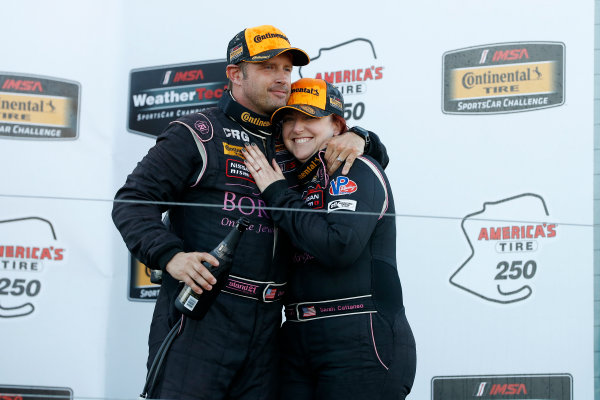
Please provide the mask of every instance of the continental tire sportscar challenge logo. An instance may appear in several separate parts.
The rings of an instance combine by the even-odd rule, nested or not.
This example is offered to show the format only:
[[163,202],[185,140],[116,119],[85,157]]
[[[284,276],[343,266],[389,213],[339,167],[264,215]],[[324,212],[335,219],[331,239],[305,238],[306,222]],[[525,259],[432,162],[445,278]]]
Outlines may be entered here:
[[27,217],[0,221],[0,319],[22,317],[32,314],[44,288],[44,277],[66,261],[67,250],[59,244],[53,224],[48,220],[38,217]]
[[132,301],[155,301],[158,296],[160,285],[151,282],[151,270],[130,254],[130,265],[129,288],[128,299]]
[[443,112],[451,114],[490,114],[526,111],[557,106],[564,104],[565,84],[564,80],[565,56],[565,47],[563,43],[541,42],[516,42],[481,46],[447,52],[443,56]]
[[[484,203],[483,209],[465,216],[461,225],[467,242],[471,250],[471,254],[450,278],[450,283],[458,288],[488,301],[505,304],[526,300],[533,294],[537,276],[548,270],[547,265],[543,264],[542,258],[545,248],[554,242],[560,234],[557,224],[545,222],[549,214],[544,200],[540,195],[527,193],[498,201]],[[537,222],[516,222],[518,221],[539,221]]]
[[0,137],[38,139],[75,139],[78,134],[78,123],[80,88],[79,83],[55,78],[9,73],[0,73]]
[[171,121],[188,114],[201,112],[216,105],[225,92],[228,80],[225,73],[226,61],[222,60],[217,60],[197,63],[171,65],[131,70],[130,77],[128,131],[151,136],[158,136]]

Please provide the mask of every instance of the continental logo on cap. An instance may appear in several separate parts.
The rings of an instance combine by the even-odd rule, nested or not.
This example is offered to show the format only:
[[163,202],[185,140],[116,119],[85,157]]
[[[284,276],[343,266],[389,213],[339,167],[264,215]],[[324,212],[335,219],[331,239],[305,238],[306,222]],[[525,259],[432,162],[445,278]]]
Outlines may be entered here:
[[289,43],[290,43],[288,38],[284,35],[282,34],[266,33],[266,34],[254,36],[253,40],[255,43],[259,43],[266,39],[276,38],[280,38],[283,39]]
[[264,56],[253,56],[252,59],[253,60],[268,59],[269,57],[270,56],[266,56],[262,55]]
[[240,157],[240,158],[244,159],[241,146],[237,146],[231,145],[227,143],[223,143],[223,153],[226,155],[231,155]]
[[313,107],[305,105],[299,105],[300,108],[306,112],[310,114],[316,114],[316,113]]
[[263,127],[267,127],[271,125],[272,124],[268,121],[263,120],[257,117],[252,117],[248,112],[244,112],[241,116],[242,121],[251,123],[255,125]]
[[242,54],[243,50],[243,46],[241,44],[231,49],[230,54],[230,59],[232,60],[238,57]]
[[294,93],[304,93],[311,94],[317,96],[319,96],[320,95],[318,90],[313,88],[305,88],[299,87],[301,88],[292,88],[291,91],[292,95]]
[[342,111],[343,111],[343,109],[342,102],[338,99],[334,97],[330,97],[329,99],[332,106]]

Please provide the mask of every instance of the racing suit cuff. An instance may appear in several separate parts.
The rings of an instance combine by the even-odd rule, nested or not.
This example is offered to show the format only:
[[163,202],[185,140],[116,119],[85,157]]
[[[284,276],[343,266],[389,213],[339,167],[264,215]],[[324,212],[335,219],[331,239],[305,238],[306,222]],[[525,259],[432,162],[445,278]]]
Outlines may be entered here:
[[283,180],[278,180],[269,185],[262,193],[263,198],[268,205],[271,205],[276,199],[278,195],[288,189],[288,185],[286,179],[281,179]]
[[166,271],[166,266],[171,259],[178,253],[183,251],[182,249],[178,248],[169,248],[160,256],[158,258],[158,266],[162,271]]

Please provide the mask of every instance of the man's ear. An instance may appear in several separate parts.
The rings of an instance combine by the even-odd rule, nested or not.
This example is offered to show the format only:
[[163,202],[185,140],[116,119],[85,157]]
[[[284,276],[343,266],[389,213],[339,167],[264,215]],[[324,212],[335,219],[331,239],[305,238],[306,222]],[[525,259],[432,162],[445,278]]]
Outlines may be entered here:
[[235,64],[229,64],[226,68],[226,73],[229,80],[234,84],[239,85],[243,77],[242,75],[242,71],[240,66]]
[[337,115],[333,114],[330,116],[333,118],[333,122],[336,126],[336,132],[338,133],[334,133],[334,137],[335,136],[345,133],[347,130],[347,128],[345,120]]

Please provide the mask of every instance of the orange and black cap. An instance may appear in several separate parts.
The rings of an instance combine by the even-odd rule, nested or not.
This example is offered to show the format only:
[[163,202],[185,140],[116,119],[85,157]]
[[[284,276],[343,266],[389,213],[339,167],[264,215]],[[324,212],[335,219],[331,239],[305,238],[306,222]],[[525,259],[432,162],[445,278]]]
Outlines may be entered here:
[[264,25],[252,28],[247,28],[237,34],[229,43],[227,50],[227,58],[228,64],[236,64],[243,61],[248,62],[263,62],[285,52],[289,52],[292,56],[292,64],[296,66],[302,66],[308,64],[310,60],[309,56],[302,50],[297,48],[291,47],[289,40],[280,30],[270,25]]
[[324,80],[309,78],[303,78],[291,84],[291,94],[286,106],[277,109],[271,116],[271,122],[273,123],[281,117],[283,110],[290,109],[299,111],[311,117],[320,118],[333,114],[337,115],[344,119],[344,104],[343,97],[338,89]]

